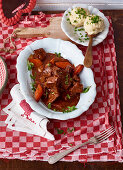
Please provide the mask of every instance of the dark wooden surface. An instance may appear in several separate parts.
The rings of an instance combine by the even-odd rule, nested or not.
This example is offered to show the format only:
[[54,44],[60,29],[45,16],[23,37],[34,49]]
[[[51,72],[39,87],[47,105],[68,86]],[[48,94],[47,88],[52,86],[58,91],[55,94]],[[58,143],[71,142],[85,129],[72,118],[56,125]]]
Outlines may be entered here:
[[[123,164],[116,162],[101,162],[85,163],[85,164],[77,162],[59,162],[53,165],[49,165],[47,162],[37,161],[32,161],[12,160],[2,160],[1,158],[0,163],[0,170],[42,170],[40,169],[47,170],[69,170],[67,169],[74,170],[78,170],[82,169],[89,170],[110,170],[108,169],[115,170],[122,170],[123,168]],[[115,40],[116,50],[117,57],[118,73],[119,86],[120,92],[121,112],[123,112],[123,10],[105,10],[103,11],[105,15],[111,16],[113,24]],[[25,1],[23,0],[3,0],[3,5],[6,16],[11,17],[11,14],[10,14],[13,9],[23,2]],[[123,121],[123,115],[122,117],[122,123]],[[27,2],[28,2],[28,0],[24,0]]]

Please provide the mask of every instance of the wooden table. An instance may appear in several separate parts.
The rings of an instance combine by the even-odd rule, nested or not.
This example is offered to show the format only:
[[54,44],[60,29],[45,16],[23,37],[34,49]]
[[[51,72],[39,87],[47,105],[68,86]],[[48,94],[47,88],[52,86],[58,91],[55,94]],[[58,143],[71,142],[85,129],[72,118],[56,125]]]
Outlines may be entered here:
[[[74,170],[78,170],[82,169],[87,170],[93,169],[98,170],[109,170],[107,169],[116,170],[122,170],[123,168],[123,164],[115,162],[101,162],[87,163],[84,165],[83,163],[75,162],[59,162],[53,165],[49,165],[47,162],[37,161],[31,161],[13,160],[0,160],[0,170],[23,170],[21,169],[28,170],[42,170],[40,169],[47,170],[69,170],[67,169]],[[123,113],[123,10],[106,10],[104,11],[103,11],[105,15],[110,16],[111,16],[113,24],[115,40],[116,50],[117,58],[118,74],[119,86],[120,92],[121,112]],[[9,0],[5,0],[6,2],[4,5],[4,9],[7,16],[10,16],[10,11],[14,10],[16,6],[19,6],[17,4],[24,2],[24,0],[11,0],[14,2],[12,3],[11,4]],[[123,122],[123,115],[122,116],[122,124]],[[9,11],[8,8],[8,3],[9,5]],[[50,12],[45,12],[48,13]],[[51,12],[54,13],[56,12]]]

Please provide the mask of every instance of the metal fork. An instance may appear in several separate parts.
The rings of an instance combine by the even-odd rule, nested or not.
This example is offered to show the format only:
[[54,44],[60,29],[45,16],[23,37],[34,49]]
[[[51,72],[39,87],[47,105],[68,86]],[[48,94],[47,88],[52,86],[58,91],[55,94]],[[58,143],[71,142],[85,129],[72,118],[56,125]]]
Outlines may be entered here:
[[48,164],[53,164],[60,160],[61,159],[65,156],[79,148],[85,145],[90,144],[97,144],[102,142],[108,138],[115,133],[115,131],[113,127],[112,126],[110,127],[106,130],[101,133],[100,134],[90,138],[88,141],[73,147],[69,149],[56,154],[50,157],[48,161],[50,163]]

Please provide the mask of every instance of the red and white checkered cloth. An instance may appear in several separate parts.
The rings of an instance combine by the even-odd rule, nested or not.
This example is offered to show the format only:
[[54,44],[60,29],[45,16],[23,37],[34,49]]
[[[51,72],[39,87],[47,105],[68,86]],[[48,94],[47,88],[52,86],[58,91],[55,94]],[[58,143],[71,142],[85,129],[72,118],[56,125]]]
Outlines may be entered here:
[[3,86],[5,82],[7,74],[4,62],[3,61],[1,57],[0,60],[0,91]]
[[[48,160],[49,156],[64,149],[71,147],[70,144],[75,145],[86,141],[91,137],[99,133],[109,127],[109,124],[113,125],[116,131],[116,135],[112,136],[107,140],[102,143],[95,145],[91,145],[85,146],[81,148],[70,154],[62,159],[62,161],[73,161],[77,160],[81,162],[104,161],[116,161],[123,162],[122,151],[122,141],[121,118],[119,98],[119,90],[117,72],[117,68],[115,48],[114,41],[113,30],[110,17],[108,17],[110,25],[109,32],[107,38],[100,44],[94,47],[93,48],[93,64],[92,69],[94,73],[95,81],[97,85],[97,95],[94,103],[90,106],[89,110],[84,113],[79,117],[77,118],[65,121],[55,120],[50,120],[50,123],[48,129],[55,137],[56,141],[50,141],[41,137],[21,132],[14,131],[7,129],[4,122],[7,116],[3,111],[1,111],[0,118],[0,158],[18,159],[31,160],[41,160],[45,161]],[[9,76],[8,83],[4,91],[0,97],[0,110],[11,102],[10,89],[17,83],[16,74],[16,59],[20,51],[24,49],[28,45],[37,39],[42,39],[40,38],[34,38],[30,39],[18,39],[14,41],[18,49],[12,54],[8,54],[2,53],[0,55],[5,58],[7,58],[6,61],[8,68]],[[47,26],[49,17],[62,16],[62,14],[52,15],[44,16],[46,15],[22,17],[25,22],[21,22],[13,27],[8,27],[0,23],[0,46],[2,47],[4,39],[13,32],[13,29],[17,27],[32,26]],[[62,129],[67,134],[58,134],[56,128]],[[85,55],[86,47],[79,45],[78,46],[82,51]],[[67,130],[68,126],[70,129],[74,127],[75,131],[70,134]]]

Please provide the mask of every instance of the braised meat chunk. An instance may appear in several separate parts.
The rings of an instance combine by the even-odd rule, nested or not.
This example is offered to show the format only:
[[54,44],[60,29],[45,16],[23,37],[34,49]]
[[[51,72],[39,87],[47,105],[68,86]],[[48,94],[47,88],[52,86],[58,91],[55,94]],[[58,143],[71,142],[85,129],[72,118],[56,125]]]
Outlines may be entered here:
[[53,103],[59,96],[59,94],[58,89],[55,85],[51,90],[48,96],[48,100],[47,103]]
[[48,78],[47,79],[45,83],[45,86],[48,88],[53,88],[54,86],[58,87],[58,80],[59,80],[57,76],[53,76]]
[[66,90],[67,89],[70,87],[72,80],[71,82],[71,78],[70,74],[64,71],[61,77],[61,87]]
[[71,95],[74,95],[78,93],[82,93],[83,89],[83,85],[78,82],[74,82],[72,88],[71,86],[70,91]]
[[40,60],[44,60],[46,56],[46,52],[45,51],[43,48],[39,48],[41,49],[34,50],[34,58],[39,58]]
[[52,75],[52,71],[51,67],[46,67],[43,71],[43,76],[48,77],[50,77]]
[[83,86],[80,82],[79,74],[82,70],[83,69],[83,65],[79,65],[75,67],[73,64],[71,64],[69,60],[63,58],[60,53],[56,53],[54,54],[50,53],[46,53],[44,49],[40,48],[41,49],[34,50],[34,54],[31,55],[28,59],[28,60],[32,66],[32,73],[31,77],[33,78],[34,84],[34,92],[35,100],[38,102],[40,100],[49,108],[53,110],[60,111],[66,111],[66,109],[74,108],[76,108],[72,106],[76,106],[80,98],[80,94],[83,90]]

